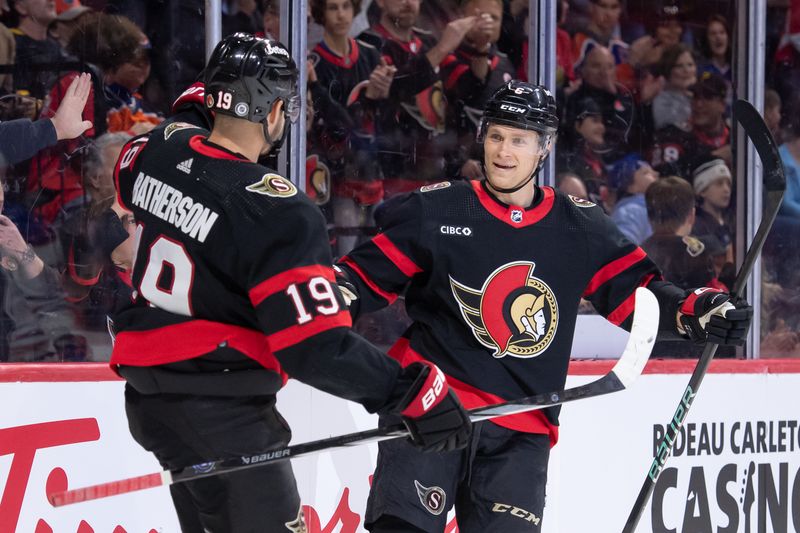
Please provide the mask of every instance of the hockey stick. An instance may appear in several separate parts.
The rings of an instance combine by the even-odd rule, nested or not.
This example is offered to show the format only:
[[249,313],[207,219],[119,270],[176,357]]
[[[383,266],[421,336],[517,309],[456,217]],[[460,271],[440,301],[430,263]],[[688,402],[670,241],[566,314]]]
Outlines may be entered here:
[[[191,466],[179,470],[159,472],[91,486],[52,493],[47,496],[52,505],[57,507],[100,498],[232,472],[265,464],[343,447],[359,445],[409,435],[404,426],[398,425],[359,432],[308,442],[258,454],[225,459]],[[618,361],[609,373],[590,383],[564,390],[540,394],[521,399],[474,409],[469,412],[471,421],[475,422],[518,413],[536,410],[620,391],[629,387],[642,372],[654,345],[659,323],[659,305],[652,292],[640,287],[636,292],[635,310],[631,332],[623,353]]]
[[[769,231],[775,219],[783,197],[786,185],[783,165],[773,139],[759,112],[748,101],[738,100],[733,105],[734,116],[755,147],[762,164],[763,174],[763,186],[766,194],[761,221],[734,282],[731,293],[731,300],[741,294],[750,275],[754,264],[760,254]],[[633,533],[649,500],[658,478],[671,452],[675,441],[711,362],[719,345],[712,343],[707,343],[684,392],[673,416],[666,426],[667,430],[661,440],[642,487],[631,511],[622,533]]]

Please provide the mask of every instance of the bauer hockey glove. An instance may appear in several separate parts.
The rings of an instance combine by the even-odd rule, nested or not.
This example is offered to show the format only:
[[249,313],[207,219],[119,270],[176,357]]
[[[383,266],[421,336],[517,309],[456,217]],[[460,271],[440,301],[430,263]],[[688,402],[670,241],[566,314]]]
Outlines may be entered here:
[[438,367],[430,363],[414,362],[403,369],[400,381],[413,380],[412,384],[398,404],[396,408],[409,432],[412,443],[424,451],[441,452],[451,451],[465,447],[469,441],[472,427],[469,417],[454,392],[450,390],[443,373]]
[[694,343],[700,344],[711,342],[720,345],[743,345],[752,317],[752,307],[743,300],[731,301],[728,294],[717,289],[705,287],[693,290],[680,306],[680,322],[684,331]]

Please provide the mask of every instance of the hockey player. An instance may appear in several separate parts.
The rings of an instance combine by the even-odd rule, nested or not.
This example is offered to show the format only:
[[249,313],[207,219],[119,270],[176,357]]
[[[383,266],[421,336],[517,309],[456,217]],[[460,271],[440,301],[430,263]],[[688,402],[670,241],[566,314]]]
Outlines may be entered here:
[[[114,317],[116,337],[111,363],[126,380],[126,409],[132,436],[170,470],[229,456],[240,456],[286,446],[291,432],[275,406],[275,394],[289,376],[364,405],[370,412],[397,413],[405,420],[416,446],[437,451],[464,446],[471,430],[465,412],[436,367],[427,364],[404,368],[350,331],[351,319],[336,285],[325,228],[321,212],[288,180],[256,162],[260,155],[279,149],[289,122],[297,119],[296,67],[287,50],[279,42],[237,33],[218,43],[205,70],[205,107],[215,115],[212,132],[186,122],[171,121],[125,145],[116,168],[120,203],[136,214],[138,247],[133,273],[133,303]],[[183,532],[255,532],[305,531],[291,465],[287,462],[171,486],[172,496]]]
[[[640,248],[626,240],[598,205],[537,185],[533,180],[550,151],[558,124],[554,99],[545,88],[512,80],[490,97],[477,137],[484,146],[485,181],[438,183],[389,201],[377,217],[382,232],[344,257],[338,265],[340,284],[351,297],[351,313],[371,312],[403,294],[412,325],[389,352],[403,365],[432,360],[441,368],[466,407],[472,408],[564,388],[579,301],[586,297],[611,323],[630,329],[636,287],[646,286],[659,297],[662,336],[686,336],[700,343],[742,344],[750,320],[751,308],[714,289],[682,290],[662,280],[656,267]],[[382,442],[364,523],[371,532],[442,532],[449,508],[455,504],[460,531],[467,533],[540,531],[549,451],[558,439],[558,407],[509,416],[475,425],[467,451],[422,455],[404,442]]]

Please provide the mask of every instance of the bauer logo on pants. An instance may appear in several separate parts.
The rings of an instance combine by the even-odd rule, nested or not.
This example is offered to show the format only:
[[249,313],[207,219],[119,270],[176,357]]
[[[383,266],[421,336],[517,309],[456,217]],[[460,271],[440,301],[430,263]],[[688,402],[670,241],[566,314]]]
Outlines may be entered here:
[[437,516],[441,514],[445,508],[446,499],[446,495],[442,488],[436,486],[428,488],[419,483],[417,480],[413,480],[420,500],[424,507],[432,514]]

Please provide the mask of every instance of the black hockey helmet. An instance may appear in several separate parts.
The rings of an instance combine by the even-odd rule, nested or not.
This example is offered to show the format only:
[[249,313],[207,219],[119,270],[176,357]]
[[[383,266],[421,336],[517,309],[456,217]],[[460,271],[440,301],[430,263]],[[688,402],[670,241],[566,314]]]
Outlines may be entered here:
[[205,107],[217,113],[224,114],[262,124],[276,100],[282,100],[287,121],[293,123],[299,118],[300,102],[297,85],[298,70],[287,48],[277,41],[261,38],[245,33],[236,33],[223,38],[214,49],[205,69]]
[[478,141],[483,142],[488,124],[493,123],[523,129],[536,131],[549,138],[553,137],[557,131],[559,122],[556,112],[556,103],[554,98],[547,88],[517,80],[512,80],[495,91],[485,106],[478,134]]

